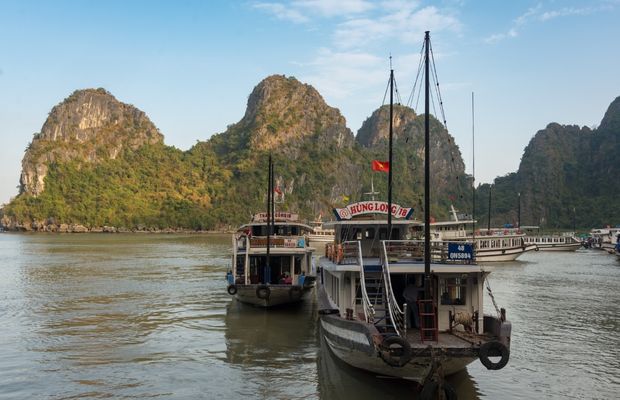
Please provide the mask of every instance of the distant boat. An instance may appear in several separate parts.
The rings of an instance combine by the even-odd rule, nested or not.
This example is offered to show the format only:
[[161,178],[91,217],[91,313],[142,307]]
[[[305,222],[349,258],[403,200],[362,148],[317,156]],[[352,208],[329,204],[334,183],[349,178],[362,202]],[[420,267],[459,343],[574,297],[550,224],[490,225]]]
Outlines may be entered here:
[[334,241],[334,229],[326,228],[323,227],[323,222],[320,217],[313,221],[309,223],[312,228],[312,232],[308,234],[308,240],[311,245],[319,243],[319,244],[330,243]]
[[299,302],[308,297],[316,282],[316,276],[312,261],[313,248],[308,245],[307,235],[312,231],[311,227],[298,221],[299,217],[296,213],[282,212],[275,212],[275,205],[273,201],[273,168],[270,156],[269,161],[269,176],[267,212],[256,214],[250,223],[241,226],[233,236],[232,268],[227,274],[227,292],[241,302],[262,307],[270,307]]
[[525,234],[519,228],[502,228],[480,229],[474,232],[471,227],[473,227],[476,221],[471,219],[460,219],[453,206],[451,210],[452,219],[449,221],[431,222],[431,232],[433,240],[444,240],[455,241],[459,240],[472,241],[475,246],[477,262],[494,262],[511,261],[515,260],[524,253],[530,251],[538,249],[536,244],[525,243]]
[[591,241],[591,247],[601,249],[606,251],[610,253],[614,253],[616,245],[620,240],[620,228],[616,227],[617,228],[600,228],[592,229],[590,232],[592,240]]
[[536,245],[540,251],[575,251],[582,247],[582,242],[571,234],[565,234],[563,235],[527,235],[524,239],[526,244],[531,245]]
[[[325,224],[335,228],[335,243],[327,245],[327,256],[319,259],[319,279],[317,295],[322,336],[333,353],[341,360],[355,367],[381,375],[413,380],[423,385],[421,398],[434,398],[438,391],[443,391],[446,398],[454,398],[455,392],[442,378],[457,372],[478,359],[489,369],[501,369],[507,364],[510,352],[511,323],[506,320],[505,310],[496,308],[497,316],[483,315],[485,282],[490,271],[474,262],[475,255],[472,243],[464,242],[430,241],[429,111],[427,102],[425,109],[425,240],[407,240],[411,228],[420,222],[409,220],[414,210],[391,203],[391,172],[388,176],[388,201],[366,201],[350,204],[334,211],[339,220]],[[426,62],[426,99],[428,94],[429,32],[425,36]],[[392,108],[393,76],[391,72],[390,77],[390,108]],[[392,141],[392,124],[390,119],[390,146]]]

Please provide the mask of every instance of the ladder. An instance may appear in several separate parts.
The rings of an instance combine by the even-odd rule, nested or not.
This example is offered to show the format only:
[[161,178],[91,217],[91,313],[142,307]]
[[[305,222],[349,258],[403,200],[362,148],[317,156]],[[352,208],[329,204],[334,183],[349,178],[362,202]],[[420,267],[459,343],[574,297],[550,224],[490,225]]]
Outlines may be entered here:
[[438,328],[436,307],[435,306],[432,299],[417,300],[420,320],[420,331],[421,341],[438,341]]

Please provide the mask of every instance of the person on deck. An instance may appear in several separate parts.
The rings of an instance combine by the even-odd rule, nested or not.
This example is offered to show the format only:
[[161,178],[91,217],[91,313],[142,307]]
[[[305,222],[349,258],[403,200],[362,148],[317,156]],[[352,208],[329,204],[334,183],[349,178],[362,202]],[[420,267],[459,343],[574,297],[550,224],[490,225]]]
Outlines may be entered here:
[[292,278],[288,273],[284,273],[284,284],[291,285],[292,283]]
[[403,292],[403,296],[407,303],[407,307],[409,311],[408,320],[409,318],[409,327],[414,328],[420,328],[419,313],[419,309],[417,301],[423,298],[423,293],[424,289],[418,285],[415,284],[415,277],[407,277],[407,285]]

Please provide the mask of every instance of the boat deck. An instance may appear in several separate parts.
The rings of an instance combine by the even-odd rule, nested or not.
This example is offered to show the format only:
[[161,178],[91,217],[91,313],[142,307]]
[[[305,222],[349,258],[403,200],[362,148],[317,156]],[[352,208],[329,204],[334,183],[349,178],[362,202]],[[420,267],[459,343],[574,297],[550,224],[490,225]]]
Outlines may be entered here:
[[478,343],[484,338],[479,335],[474,335],[463,332],[455,333],[443,332],[439,332],[438,342],[432,341],[421,341],[420,332],[418,329],[412,329],[407,331],[407,340],[413,349],[425,349],[431,346],[434,348],[455,348],[470,349],[474,343]]

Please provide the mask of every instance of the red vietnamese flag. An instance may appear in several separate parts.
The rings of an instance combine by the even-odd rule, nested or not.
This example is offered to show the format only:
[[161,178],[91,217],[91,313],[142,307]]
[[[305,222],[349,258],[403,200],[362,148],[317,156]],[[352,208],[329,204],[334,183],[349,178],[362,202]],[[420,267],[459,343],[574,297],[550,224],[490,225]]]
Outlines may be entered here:
[[371,166],[372,170],[374,171],[385,172],[389,172],[390,166],[389,162],[387,161],[383,161],[373,160]]

